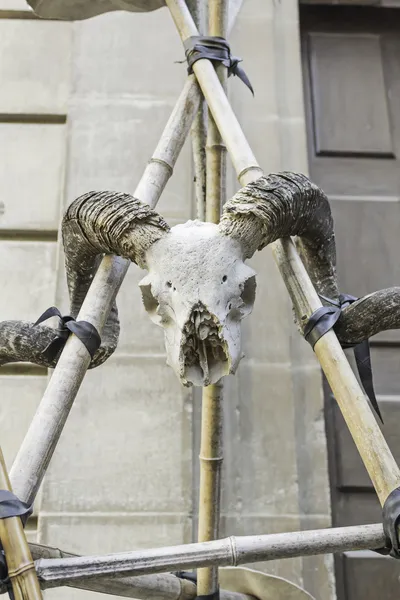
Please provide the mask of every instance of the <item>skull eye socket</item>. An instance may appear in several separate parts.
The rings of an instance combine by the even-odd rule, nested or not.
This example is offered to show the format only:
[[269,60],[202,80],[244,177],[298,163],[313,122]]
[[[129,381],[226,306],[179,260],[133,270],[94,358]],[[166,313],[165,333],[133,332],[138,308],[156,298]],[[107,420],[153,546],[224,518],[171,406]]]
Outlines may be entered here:
[[245,315],[249,314],[253,307],[255,301],[256,287],[256,277],[257,276],[253,275],[244,282],[243,289],[241,293],[241,298],[244,304],[243,309],[246,310]]
[[233,304],[229,304],[228,308],[231,312],[229,313],[232,319],[234,317],[240,320],[244,318],[252,312],[253,307],[255,299],[256,283],[255,276],[251,276],[241,285],[242,291],[241,289],[239,305],[236,302],[236,306],[232,311],[231,309]]

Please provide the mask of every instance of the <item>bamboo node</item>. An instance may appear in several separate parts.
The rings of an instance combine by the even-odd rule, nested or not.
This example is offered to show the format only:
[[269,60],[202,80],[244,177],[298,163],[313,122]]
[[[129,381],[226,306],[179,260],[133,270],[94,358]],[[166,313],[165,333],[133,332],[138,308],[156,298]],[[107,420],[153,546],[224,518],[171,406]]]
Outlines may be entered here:
[[230,546],[232,561],[231,563],[233,567],[238,565],[238,556],[236,542],[236,538],[233,536],[229,536],[228,538]]
[[208,462],[218,462],[222,463],[223,461],[223,456],[217,457],[208,457],[200,455],[199,454],[199,458],[201,461]]
[[34,562],[30,561],[30,562],[24,564],[15,569],[11,569],[8,571],[8,575],[10,579],[17,577],[22,574],[28,572],[26,571],[34,570],[35,572],[35,567]]
[[165,167],[169,172],[171,177],[173,173],[173,167],[166,161],[162,159],[153,157],[150,159],[148,164],[155,163],[159,164]]
[[253,165],[249,165],[251,166],[246,167],[240,171],[237,177],[240,182],[241,182],[241,178],[245,175],[254,170],[259,172],[259,177],[263,177],[263,172],[260,166],[256,163]]

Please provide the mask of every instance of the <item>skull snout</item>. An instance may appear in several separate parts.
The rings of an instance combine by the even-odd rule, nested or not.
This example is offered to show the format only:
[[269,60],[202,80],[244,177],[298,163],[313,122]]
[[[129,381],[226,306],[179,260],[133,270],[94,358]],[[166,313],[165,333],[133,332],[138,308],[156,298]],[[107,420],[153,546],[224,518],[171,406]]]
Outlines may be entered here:
[[223,328],[217,317],[210,312],[200,301],[193,309],[183,328],[180,350],[180,362],[182,370],[182,375],[185,380],[196,385],[206,386],[216,382],[230,371],[230,359],[228,346],[223,336]]

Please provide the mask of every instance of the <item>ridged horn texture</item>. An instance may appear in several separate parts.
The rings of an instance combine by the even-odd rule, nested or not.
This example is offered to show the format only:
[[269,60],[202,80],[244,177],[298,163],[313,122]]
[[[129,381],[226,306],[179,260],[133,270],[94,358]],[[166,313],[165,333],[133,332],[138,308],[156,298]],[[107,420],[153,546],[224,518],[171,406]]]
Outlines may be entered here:
[[[150,208],[128,194],[112,192],[90,192],[76,199],[66,211],[62,224],[62,234],[65,256],[65,262],[70,299],[70,315],[76,318],[102,257],[106,254],[117,255],[130,260],[143,268],[145,264],[144,254],[149,247],[169,231],[169,227],[162,217]],[[57,335],[54,329],[41,325],[35,327],[33,323],[17,321],[0,322],[0,365],[12,362],[30,362],[46,367],[54,367],[58,358],[50,361],[41,353]],[[119,323],[116,303],[114,302],[101,336],[103,342],[91,361],[90,368],[98,367],[113,353],[117,345],[119,334]]]
[[[297,236],[296,244],[311,279],[318,293],[337,302],[339,295],[336,276],[336,254],[333,221],[328,200],[324,192],[302,174],[284,172],[263,177],[239,190],[225,205],[220,224],[220,231],[239,240],[242,245],[245,258],[250,258],[255,252],[282,237]],[[339,341],[344,344],[356,344],[384,330],[400,328],[400,288],[396,287],[375,292],[358,300],[343,310],[335,328]],[[323,304],[330,304],[322,299]]]

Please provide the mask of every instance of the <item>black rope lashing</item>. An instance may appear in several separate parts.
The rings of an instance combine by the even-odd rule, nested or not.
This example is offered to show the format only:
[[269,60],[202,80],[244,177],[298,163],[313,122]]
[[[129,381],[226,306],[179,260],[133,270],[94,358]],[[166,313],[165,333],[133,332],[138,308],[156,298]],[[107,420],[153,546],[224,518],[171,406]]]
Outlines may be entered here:
[[[342,310],[359,299],[349,294],[341,294],[338,302],[320,295],[320,297],[331,304],[332,306],[322,306],[313,313],[307,322],[304,329],[304,337],[310,344],[313,348],[318,340],[326,333],[333,328],[341,315]],[[363,388],[369,399],[375,411],[382,423],[384,422],[379,408],[374,389],[369,340],[367,339],[355,345],[351,344],[342,344],[342,348],[353,348],[357,368]]]
[[[13,517],[20,517],[23,525],[24,526],[33,509],[31,505],[21,501],[17,496],[8,490],[0,490],[0,519],[5,519]],[[14,596],[11,583],[8,572],[8,568],[5,554],[3,549],[0,544],[0,583],[6,587],[10,600],[14,600]]]
[[193,64],[201,59],[207,59],[216,62],[222,63],[228,70],[228,77],[232,75],[237,76],[247,86],[254,96],[254,90],[245,72],[239,65],[242,59],[231,56],[230,46],[224,38],[216,36],[192,36],[185,40],[184,45],[186,58],[188,65],[188,73],[193,74]]
[[95,327],[90,323],[86,321],[76,321],[72,316],[62,316],[59,310],[55,307],[49,307],[39,318],[34,325],[36,326],[54,316],[58,317],[60,321],[60,326],[56,331],[58,336],[49,343],[43,351],[43,354],[50,360],[57,359],[61,353],[67,340],[71,333],[75,334],[84,345],[89,353],[92,359],[101,344],[101,340],[100,335]]

